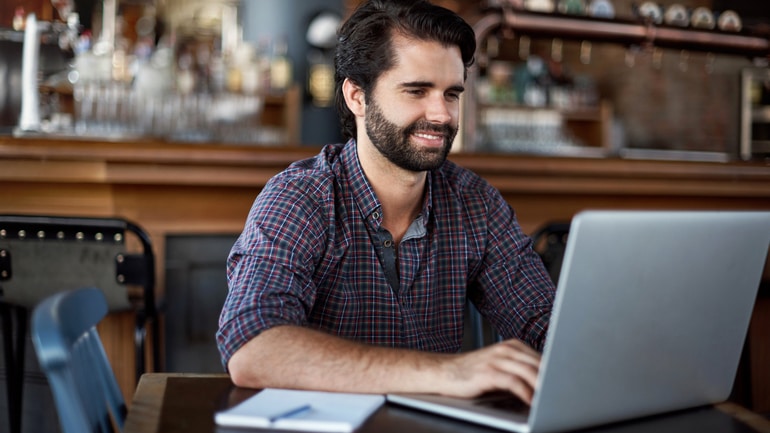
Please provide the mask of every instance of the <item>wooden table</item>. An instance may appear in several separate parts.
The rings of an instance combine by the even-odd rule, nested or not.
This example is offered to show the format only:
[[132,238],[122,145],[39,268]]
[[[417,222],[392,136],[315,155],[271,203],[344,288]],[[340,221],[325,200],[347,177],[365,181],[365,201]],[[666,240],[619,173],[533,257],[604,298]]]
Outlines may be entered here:
[[[216,410],[233,405],[255,394],[257,390],[234,387],[227,375],[210,375],[175,373],[149,373],[142,376],[130,407],[124,433],[227,433],[228,429],[218,428],[214,425],[213,415]],[[739,406],[731,403],[724,403],[711,407],[707,407],[613,425],[590,431],[613,433],[650,432],[660,433],[690,431],[705,433],[719,433],[770,432],[770,421]],[[493,433],[497,430],[386,404],[369,419],[361,429],[361,433],[383,433],[387,432],[412,433]]]

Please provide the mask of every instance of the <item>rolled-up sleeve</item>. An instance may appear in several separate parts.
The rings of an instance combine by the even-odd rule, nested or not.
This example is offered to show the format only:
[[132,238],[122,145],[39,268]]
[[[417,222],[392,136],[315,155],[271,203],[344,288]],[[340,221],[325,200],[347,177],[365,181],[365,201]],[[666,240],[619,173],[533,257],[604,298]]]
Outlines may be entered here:
[[216,339],[225,369],[232,355],[242,346],[265,330],[283,324],[305,325],[307,321],[307,316],[315,301],[315,290],[311,277],[318,250],[323,248],[324,229],[319,217],[319,206],[313,201],[313,191],[302,185],[290,182],[271,181],[255,200],[243,231],[231,249],[227,265],[228,293],[220,317]]
[[483,265],[470,295],[483,315],[491,322],[504,338],[519,338],[540,351],[544,346],[555,293],[555,288],[540,258],[532,247],[532,240],[522,232],[512,209],[499,194],[492,192],[487,196],[493,199],[487,202],[486,237],[486,246]]

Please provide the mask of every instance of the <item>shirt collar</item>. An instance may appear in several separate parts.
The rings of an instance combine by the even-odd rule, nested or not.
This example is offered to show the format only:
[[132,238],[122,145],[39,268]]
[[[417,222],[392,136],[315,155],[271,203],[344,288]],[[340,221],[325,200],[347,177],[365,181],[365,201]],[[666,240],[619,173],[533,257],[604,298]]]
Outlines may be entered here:
[[[353,196],[360,210],[367,220],[378,229],[382,222],[381,205],[363,171],[358,156],[356,139],[350,139],[345,145],[342,152],[341,157],[344,168],[347,172],[348,179]],[[427,178],[426,192],[421,215],[423,225],[427,226],[431,217],[434,176],[434,172],[429,172]]]
[[370,224],[378,228],[382,224],[381,205],[374,192],[371,186],[363,172],[358,156],[356,140],[351,138],[344,146],[341,156],[342,163],[347,175],[350,189],[353,197],[362,214]]

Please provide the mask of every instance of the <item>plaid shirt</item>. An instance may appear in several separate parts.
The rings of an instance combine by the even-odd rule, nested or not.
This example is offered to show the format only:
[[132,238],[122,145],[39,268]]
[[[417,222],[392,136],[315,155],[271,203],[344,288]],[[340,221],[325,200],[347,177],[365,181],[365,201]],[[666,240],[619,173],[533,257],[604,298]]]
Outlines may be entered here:
[[282,324],[302,325],[366,343],[441,352],[458,352],[462,346],[465,298],[469,298],[504,337],[521,339],[542,350],[555,289],[528,237],[523,234],[512,210],[495,188],[473,173],[449,161],[429,174],[422,213],[398,247],[398,278],[391,285],[383,267],[381,248],[381,205],[363,173],[358,159],[355,140],[343,145],[328,145],[315,157],[296,162],[269,181],[255,201],[243,231],[231,250],[227,267],[229,292],[220,317],[217,341],[225,366],[234,352],[265,329]]

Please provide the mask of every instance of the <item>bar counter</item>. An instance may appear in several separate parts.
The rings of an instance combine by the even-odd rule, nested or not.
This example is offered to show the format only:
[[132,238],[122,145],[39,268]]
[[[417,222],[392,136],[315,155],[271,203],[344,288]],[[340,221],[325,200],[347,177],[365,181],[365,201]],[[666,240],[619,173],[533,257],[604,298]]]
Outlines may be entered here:
[[[163,299],[165,236],[180,234],[239,234],[253,200],[268,180],[291,162],[317,154],[318,147],[287,146],[273,147],[239,145],[174,143],[149,140],[106,141],[38,136],[18,137],[0,136],[0,213],[24,213],[93,216],[120,216],[129,219],[146,229],[153,240],[157,261],[158,299]],[[524,230],[531,233],[542,224],[553,221],[567,221],[578,211],[589,208],[640,209],[770,209],[770,165],[766,162],[710,162],[456,153],[450,159],[476,172],[491,182],[514,208]],[[759,412],[770,412],[770,371],[763,367],[770,363],[770,301],[760,298],[749,336],[752,346],[750,362],[752,409]],[[113,364],[128,401],[134,390],[131,334],[133,318],[117,316],[108,320],[100,330],[110,358],[122,360]]]
[[[526,231],[546,221],[569,218],[578,210],[589,207],[640,208],[737,208],[760,209],[770,208],[770,162],[710,162],[488,154],[451,154],[452,160],[480,174],[497,187],[516,209]],[[114,193],[122,193],[121,188],[189,188],[193,190],[219,188],[230,191],[247,190],[249,204],[268,179],[293,161],[317,154],[318,147],[281,146],[276,147],[212,144],[189,144],[147,140],[125,141],[106,141],[0,136],[0,180],[5,185],[3,197],[16,188],[29,188],[56,185],[59,191],[74,193],[90,187],[111,187]],[[120,202],[114,200],[112,209],[104,209],[107,203],[70,196],[62,203],[64,197],[50,194],[33,201],[34,196],[18,197],[2,203],[4,208],[21,212],[67,210],[90,214],[125,212],[124,216],[141,216],[141,210],[122,208]],[[233,215],[239,226],[245,214]],[[229,229],[235,227],[224,221],[218,221]]]

